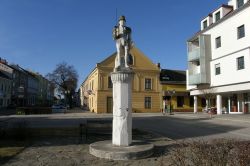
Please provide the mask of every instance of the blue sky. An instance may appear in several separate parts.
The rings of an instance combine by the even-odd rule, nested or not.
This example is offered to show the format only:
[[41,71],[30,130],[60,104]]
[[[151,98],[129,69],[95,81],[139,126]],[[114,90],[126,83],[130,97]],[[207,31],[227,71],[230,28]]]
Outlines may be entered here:
[[200,26],[200,20],[206,16],[212,11],[223,3],[227,3],[227,0],[183,0],[179,1],[171,0],[0,0],[0,57],[4,58],[11,63],[16,63],[27,69],[31,69],[44,75],[53,70],[57,64],[64,61],[69,64],[74,65],[79,74],[80,84],[84,79],[95,66],[95,64],[115,52],[115,44],[111,36],[112,29],[116,22],[116,8],[118,15],[125,15],[127,19],[127,25],[131,27],[133,31],[132,37],[137,47],[155,63],[161,62],[162,68],[185,70],[187,67],[186,56],[186,40],[199,30]]

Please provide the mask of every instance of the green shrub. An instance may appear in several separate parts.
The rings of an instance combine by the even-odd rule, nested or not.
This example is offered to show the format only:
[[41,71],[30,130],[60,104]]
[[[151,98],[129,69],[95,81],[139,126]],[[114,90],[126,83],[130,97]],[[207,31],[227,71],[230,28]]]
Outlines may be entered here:
[[214,140],[211,142],[199,141],[179,143],[176,148],[171,149],[170,154],[170,161],[172,165],[179,166],[245,166],[250,165],[250,142],[243,142],[230,140],[220,139],[218,140]]
[[50,114],[52,113],[52,109],[49,107],[18,107],[16,110],[16,114],[19,115],[24,115],[39,114]]

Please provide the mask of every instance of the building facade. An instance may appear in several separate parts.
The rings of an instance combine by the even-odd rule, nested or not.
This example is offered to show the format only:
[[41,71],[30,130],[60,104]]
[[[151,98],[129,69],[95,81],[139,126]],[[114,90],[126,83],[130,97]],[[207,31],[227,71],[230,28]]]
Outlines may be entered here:
[[[186,71],[176,70],[162,69],[160,75],[160,81],[162,89],[162,108],[166,110],[169,110],[171,104],[172,111],[177,112],[192,112],[193,110],[194,103],[194,99],[187,90],[186,87]],[[202,103],[204,103],[203,98],[198,98],[198,108],[200,112],[202,108]]]
[[[159,112],[161,108],[161,91],[159,79],[160,72],[160,68],[156,65],[141,52],[137,48],[133,47],[131,50],[132,59],[131,66],[135,72],[132,87],[132,112]],[[101,62],[96,64],[95,68],[88,76],[85,81],[81,84],[80,89],[80,94],[81,106],[86,107],[92,112],[99,113],[112,113],[113,106],[112,89],[112,83],[110,75],[114,68],[116,55],[115,53]]]
[[27,99],[26,106],[34,106],[38,104],[38,99],[40,92],[38,88],[39,84],[39,80],[36,74],[30,71],[27,71],[26,69],[26,71],[28,75],[28,79],[27,94]]
[[53,102],[54,92],[54,87],[52,83],[51,83],[45,78],[41,75],[32,71],[23,69],[23,68],[18,65],[11,65],[9,66],[13,69],[12,80],[12,86],[11,103],[16,106],[18,107],[35,106],[49,106],[54,103]]
[[250,109],[250,79],[249,75],[250,71],[250,23],[249,19],[250,13],[250,0],[230,0],[227,5],[223,5],[215,10],[201,21],[201,30],[188,40],[187,44],[188,46],[188,59],[187,82],[187,88],[192,96],[194,96],[194,112],[197,112],[197,96],[209,96],[213,101],[206,101],[207,105],[215,106],[218,114],[226,113],[235,114],[249,113]]
[[36,72],[30,71],[29,72],[31,75],[32,76],[31,85],[29,86],[33,95],[35,99],[35,104],[39,106],[48,106],[53,104],[54,89],[52,83],[40,74]]
[[28,73],[22,68],[18,65],[10,65],[10,66],[13,70],[12,83],[12,88],[11,103],[16,106],[26,106],[27,100],[28,82]]
[[4,73],[5,72],[0,71],[0,108],[5,108],[10,105],[11,101],[11,89],[12,81],[10,77]]
[[[171,105],[172,110],[175,112],[192,112],[194,108],[194,99],[186,88],[186,71],[179,70],[175,70],[163,69],[161,71],[160,77],[160,81],[162,89],[162,108],[165,109],[169,110]],[[205,102],[203,97],[200,97],[196,100],[198,100],[198,111],[202,111],[202,106],[205,106]]]
[[9,106],[11,103],[11,99],[12,81],[12,77],[13,69],[9,67],[7,61],[1,58],[0,59],[0,108],[4,108]]
[[[49,106],[53,104],[54,98],[54,90],[55,88],[53,83],[52,83],[40,74],[32,71],[30,70],[26,70],[21,67],[18,65],[13,64],[9,65],[7,61],[4,59],[0,58],[0,69],[1,75],[0,86],[0,106],[2,105],[6,106],[10,105],[15,107],[30,106]],[[7,92],[6,90],[5,92],[5,86],[7,87],[9,95],[8,93],[8,95],[4,95],[6,99],[1,98],[1,94],[6,94]],[[8,100],[7,98],[6,96],[8,96]]]

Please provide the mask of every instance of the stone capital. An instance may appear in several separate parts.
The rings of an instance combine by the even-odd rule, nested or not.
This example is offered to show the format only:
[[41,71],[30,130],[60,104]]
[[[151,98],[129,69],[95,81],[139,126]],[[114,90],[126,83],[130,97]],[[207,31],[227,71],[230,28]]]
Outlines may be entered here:
[[133,80],[134,72],[130,71],[118,71],[120,72],[115,72],[111,73],[111,77],[112,83],[118,83],[116,82],[126,83],[131,82],[132,78]]

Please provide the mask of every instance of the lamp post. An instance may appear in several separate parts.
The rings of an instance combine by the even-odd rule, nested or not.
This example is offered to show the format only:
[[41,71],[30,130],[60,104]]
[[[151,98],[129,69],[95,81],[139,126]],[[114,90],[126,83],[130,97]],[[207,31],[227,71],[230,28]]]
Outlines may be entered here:
[[167,92],[170,96],[170,110],[169,114],[171,115],[172,111],[172,97],[175,93],[175,90],[168,90]]

